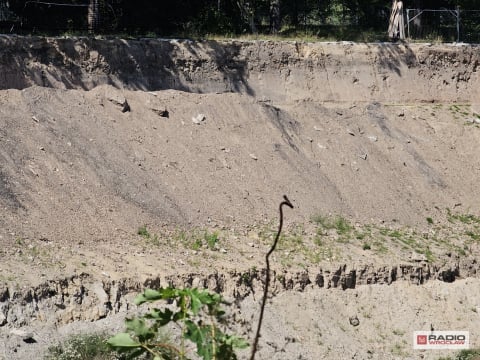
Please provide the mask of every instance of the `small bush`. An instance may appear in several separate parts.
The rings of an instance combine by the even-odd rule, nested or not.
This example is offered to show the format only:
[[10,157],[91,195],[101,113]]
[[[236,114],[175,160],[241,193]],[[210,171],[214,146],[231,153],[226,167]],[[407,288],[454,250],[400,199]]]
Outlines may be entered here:
[[[237,360],[235,349],[248,347],[246,341],[234,335],[229,335],[221,330],[225,313],[220,306],[223,301],[220,295],[203,290],[194,289],[161,288],[157,290],[147,289],[135,299],[135,304],[140,305],[146,303],[156,303],[160,302],[176,304],[176,308],[172,309],[168,307],[152,307],[149,312],[142,316],[125,320],[126,332],[120,333],[108,339],[107,343],[114,349],[121,354],[127,355],[129,359],[137,359],[144,355],[153,355],[155,359],[171,359],[176,358],[187,359],[185,339],[196,345],[197,355],[205,360]],[[170,323],[175,323],[181,328],[182,338],[181,343],[177,346],[159,339],[159,330]]]
[[114,351],[106,343],[107,336],[98,334],[85,334],[81,335],[76,335],[57,345],[49,347],[43,360],[110,360],[117,359]]

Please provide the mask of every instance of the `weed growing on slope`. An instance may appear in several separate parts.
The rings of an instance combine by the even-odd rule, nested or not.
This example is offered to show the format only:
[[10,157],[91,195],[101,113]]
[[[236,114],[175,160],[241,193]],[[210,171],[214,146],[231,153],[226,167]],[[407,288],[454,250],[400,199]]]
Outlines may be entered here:
[[45,360],[111,360],[116,359],[115,353],[106,343],[108,336],[101,334],[84,334],[82,335],[74,335],[62,343],[48,348],[47,353],[44,357]]
[[160,245],[160,243],[159,238],[157,234],[152,235],[148,230],[146,225],[142,225],[137,231],[137,234],[143,237],[149,243],[156,246]]
[[476,360],[480,358],[480,349],[466,349],[462,350],[454,356],[452,357],[441,357],[437,359],[439,360]]
[[454,214],[448,207],[447,209],[447,217],[449,221],[453,223],[458,222],[460,222],[464,224],[480,224],[480,218],[472,214],[462,214],[458,213]]
[[220,234],[217,232],[210,232],[209,230],[195,229],[189,230],[177,229],[173,232],[162,234],[153,234],[148,230],[146,225],[139,227],[137,234],[146,240],[147,244],[156,246],[165,245],[172,247],[182,246],[189,249],[195,250],[199,250],[202,248],[207,248],[211,250],[216,250],[220,239]]

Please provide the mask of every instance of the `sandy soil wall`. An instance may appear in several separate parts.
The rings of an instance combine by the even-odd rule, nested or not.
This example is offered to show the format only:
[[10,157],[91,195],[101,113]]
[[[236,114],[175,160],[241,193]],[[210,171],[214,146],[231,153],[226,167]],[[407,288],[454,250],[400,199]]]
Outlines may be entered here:
[[480,53],[478,46],[466,45],[399,44],[379,43],[372,44],[251,41],[201,41],[148,39],[136,40],[98,40],[91,38],[70,38],[66,39],[9,37],[3,36],[0,40],[0,89],[22,89],[34,84],[48,87],[73,89],[90,89],[101,84],[110,84],[132,90],[150,90],[171,89],[202,93],[221,92],[243,92],[261,99],[284,102],[308,98],[318,101],[338,101],[431,102],[435,101],[480,102],[479,95],[471,91],[470,83],[477,84],[479,80],[478,72]]

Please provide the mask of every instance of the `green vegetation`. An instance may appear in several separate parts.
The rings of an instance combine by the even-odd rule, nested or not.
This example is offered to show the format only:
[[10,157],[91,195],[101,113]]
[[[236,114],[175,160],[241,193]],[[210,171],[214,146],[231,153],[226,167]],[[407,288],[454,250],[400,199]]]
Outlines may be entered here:
[[[459,213],[448,209],[438,218],[426,217],[425,227],[420,229],[394,224],[362,224],[354,223],[345,216],[340,214],[325,215],[321,213],[311,217],[307,230],[303,224],[292,225],[282,233],[278,243],[276,256],[280,264],[286,267],[299,267],[303,268],[325,261],[342,261],[351,260],[359,251],[368,251],[369,255],[380,257],[390,256],[417,261],[435,262],[440,254],[453,253],[463,256],[468,255],[480,240],[480,217],[470,213]],[[150,245],[189,249],[196,251],[208,251],[208,257],[214,257],[216,251],[221,250],[222,240],[228,245],[230,237],[238,238],[245,235],[223,230],[213,230],[200,228],[187,230],[183,229],[163,230],[156,235],[144,225],[136,231],[142,240],[141,246]],[[273,221],[249,232],[263,244],[269,244],[273,239],[276,229]],[[197,257],[191,257],[188,262],[197,266],[202,262]],[[244,257],[250,251],[240,248],[238,253]]]
[[[420,231],[414,228],[404,226],[368,224],[354,224],[343,215],[328,215],[318,214],[310,218],[314,227],[313,232],[307,231],[301,226],[296,225],[285,231],[278,244],[279,252],[278,256],[281,264],[288,267],[296,266],[305,267],[325,261],[340,261],[351,260],[356,250],[371,251],[371,254],[382,257],[388,254],[403,259],[415,259],[412,261],[425,261],[432,263],[436,261],[438,256],[447,252],[453,252],[463,256],[467,255],[470,251],[472,242],[480,241],[480,218],[471,214],[457,214],[447,209],[445,216],[438,220],[431,217],[426,218],[428,227]],[[270,225],[261,229],[257,235],[265,242],[270,241],[274,230]],[[453,225],[449,225],[444,220],[448,220]]]
[[[120,333],[112,337],[101,334],[88,334],[74,335],[60,344],[49,347],[43,360],[99,360],[128,359],[181,359],[188,360],[193,356],[189,352],[191,348],[184,340],[188,341],[196,346],[196,355],[205,360],[217,359],[222,360],[233,360],[238,359],[234,350],[248,347],[247,342],[239,337],[227,334],[224,329],[228,323],[221,305],[223,300],[220,295],[203,290],[191,289],[162,288],[158,290],[146,290],[135,299],[135,304],[153,303],[164,302],[162,307],[149,307],[150,311],[140,316],[125,320],[126,332]],[[171,324],[177,324],[180,328],[180,339],[178,344],[173,342],[166,332]]]
[[[224,312],[221,308],[222,299],[220,295],[203,290],[195,289],[179,289],[170,287],[157,290],[146,290],[135,299],[135,305],[164,301],[164,306],[160,308],[154,307],[146,314],[125,321],[126,332],[120,333],[108,339],[107,343],[120,354],[126,354],[132,359],[148,354],[157,359],[189,359],[186,340],[196,345],[196,354],[205,360],[215,359],[222,360],[232,360],[237,359],[235,349],[247,348],[248,344],[242,339],[234,335],[229,335],[222,330],[226,321]],[[159,332],[171,323],[179,326],[181,334],[180,344],[176,345],[158,338]],[[175,307],[165,305],[169,303],[177,304]]]
[[396,356],[403,357],[407,356],[407,354],[404,350],[404,346],[398,343],[396,343],[391,349],[391,353]]
[[211,233],[210,233],[207,231],[205,231],[204,234],[204,240],[209,249],[214,250],[219,240],[218,234],[217,232]]
[[474,215],[470,214],[456,214],[452,213],[450,209],[447,208],[447,210],[448,220],[453,223],[458,222],[460,222],[466,224],[480,224],[480,218]]
[[362,247],[363,250],[370,250],[371,248],[370,244],[366,243],[364,243]]
[[204,247],[212,250],[216,250],[221,237],[218,232],[211,232],[207,230],[196,229],[189,231],[176,229],[173,233],[157,234],[153,234],[148,230],[146,224],[138,229],[137,234],[146,240],[147,244],[156,246],[165,245],[177,247],[177,246],[181,246],[195,250],[199,250]]
[[112,360],[116,358],[115,352],[106,344],[107,336],[103,334],[84,334],[80,335],[76,335],[69,338],[61,344],[49,347],[47,353],[44,357],[44,360]]
[[[329,231],[334,230],[337,236],[338,236],[337,241],[343,243],[348,243],[351,238],[353,238],[352,232],[354,228],[347,219],[341,216],[329,216],[317,215],[312,217],[312,221],[318,226],[317,231],[317,236],[320,237],[328,234]],[[365,235],[360,233],[356,233],[355,236],[357,238],[362,237]]]
[[161,244],[160,243],[158,236],[156,234],[152,236],[148,230],[146,225],[142,226],[138,229],[137,234],[141,236],[145,239],[147,240],[147,242],[157,246]]
[[437,360],[476,360],[480,359],[480,349],[464,349],[466,350],[462,350],[457,354],[453,357],[441,357]]
[[[156,2],[141,0],[133,2],[115,0],[109,1],[99,0],[98,11],[92,16],[99,20],[93,30],[98,34],[132,37],[158,37],[195,38],[222,35],[226,37],[270,35],[285,38],[364,41],[372,41],[385,40],[390,3],[378,0],[328,0],[322,1],[308,0],[300,1],[258,0],[254,1],[238,0],[211,0],[207,1],[183,0],[180,7],[175,0]],[[23,34],[53,34],[79,35],[88,33],[89,25],[85,11],[73,11],[70,7],[25,0],[9,0],[9,19],[4,25],[21,22],[15,29]],[[432,18],[425,15],[422,18],[421,37],[430,41],[456,41],[453,17],[450,26],[445,26],[439,17]],[[462,30],[460,40],[466,42],[479,42],[479,27],[477,19],[468,12],[463,12],[460,17]],[[452,9],[452,0],[422,0],[421,8],[439,9],[443,8]],[[475,8],[474,0],[459,0],[454,3],[465,10]]]

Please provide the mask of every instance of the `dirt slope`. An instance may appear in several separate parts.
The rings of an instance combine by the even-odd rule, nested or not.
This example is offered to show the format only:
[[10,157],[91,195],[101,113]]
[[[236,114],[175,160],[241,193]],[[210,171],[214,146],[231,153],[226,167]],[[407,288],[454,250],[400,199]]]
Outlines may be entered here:
[[[450,104],[385,106],[379,103],[322,104],[312,101],[304,101],[280,106],[258,101],[242,94],[192,94],[174,91],[164,91],[155,93],[123,91],[101,86],[89,92],[32,87],[21,91],[9,90],[2,93],[2,202],[5,212],[3,229],[29,237],[59,239],[83,239],[86,233],[98,238],[106,237],[117,227],[127,232],[143,223],[170,223],[197,226],[215,224],[248,224],[276,217],[276,202],[286,193],[298,207],[289,219],[303,221],[318,213],[342,214],[360,222],[398,221],[403,224],[425,223],[425,217],[436,215],[439,209],[452,208],[459,203],[468,211],[478,212],[478,188],[476,184],[480,168],[476,153],[480,134],[476,126],[467,124],[474,119],[470,107],[465,107],[466,115],[458,113]],[[124,113],[108,97],[126,98],[132,111]],[[205,114],[205,121],[196,125],[191,118]],[[169,117],[159,117],[158,108],[168,110]]]
[[[315,284],[322,269],[347,264],[360,273],[365,266],[383,267],[409,262],[401,281],[421,275],[418,284],[435,279],[451,281],[464,276],[477,276],[479,248],[476,219],[480,212],[478,183],[480,164],[477,156],[479,139],[479,55],[477,46],[274,42],[198,42],[169,40],[117,40],[21,38],[0,36],[0,159],[0,280],[6,282],[7,295],[0,297],[0,327],[28,326],[32,319],[13,310],[22,288],[29,294],[41,291],[34,287],[53,278],[88,272],[85,283],[129,277],[140,279],[192,272],[219,273],[260,268],[277,218],[277,205],[285,193],[296,207],[286,215],[293,244],[276,257],[277,271],[295,275],[298,268],[307,269],[307,284]],[[392,316],[384,326],[404,332],[402,351],[387,346],[373,349],[358,339],[339,348],[333,339],[341,332],[336,324],[325,343],[305,340],[285,353],[272,345],[264,349],[263,358],[315,358],[320,351],[328,359],[337,350],[347,358],[396,358],[421,356],[406,350],[413,317],[396,326],[399,317]],[[353,224],[348,235],[360,241],[345,240],[332,229],[326,229],[324,243],[314,242],[318,234],[312,215],[340,215]],[[391,307],[397,286],[405,302],[393,306],[407,309],[414,295],[441,309],[441,304],[400,283],[380,300],[378,322]],[[215,249],[193,247],[183,232],[218,231],[222,240]],[[360,236],[366,236],[365,226],[378,226],[379,241],[374,242],[370,252]],[[372,301],[370,291],[360,287],[356,312],[360,313]],[[474,326],[450,316],[442,326]],[[314,304],[318,289],[308,288],[305,304]],[[52,318],[62,324],[74,319],[56,311]],[[274,330],[280,320],[271,319],[268,338],[279,339]],[[146,224],[152,236],[145,240],[135,233]],[[405,244],[389,241],[399,235],[393,231],[405,231]],[[288,293],[278,298],[279,309],[291,300]],[[311,318],[314,306],[306,306],[300,317]],[[258,298],[252,297],[244,303],[251,313]],[[353,305],[347,302],[338,308],[343,317]],[[478,296],[478,281],[472,281],[471,297]],[[311,245],[297,245],[298,237],[311,239]],[[474,301],[462,313],[465,319],[476,305]],[[6,358],[13,358],[9,346],[3,348]],[[372,322],[367,332],[381,333]],[[318,251],[335,243],[327,255]],[[437,310],[430,311],[428,321],[439,315]],[[415,322],[415,326],[426,326],[428,320]],[[361,336],[356,332],[342,331],[350,336]],[[299,338],[308,338],[308,331],[301,332]],[[449,294],[445,301],[459,300]],[[462,221],[473,227],[465,231]],[[307,330],[311,324],[305,320],[302,324]],[[285,335],[294,330],[286,325]],[[353,289],[365,284],[353,282]]]
[[[29,216],[43,201],[55,220],[55,210],[75,217],[98,212],[115,222],[141,212],[164,221],[203,223],[209,217],[223,222],[232,217],[250,222],[264,214],[272,216],[279,193],[288,193],[300,209],[295,216],[305,218],[319,210],[345,213],[360,220],[379,219],[412,223],[425,215],[433,205],[444,207],[460,203],[477,211],[474,195],[478,166],[474,156],[477,131],[464,123],[475,118],[469,105],[461,111],[449,108],[453,103],[478,105],[478,53],[473,46],[448,46],[330,43],[321,44],[257,42],[201,42],[148,40],[140,41],[2,37],[3,80],[0,87],[26,89],[20,92],[8,91],[2,94],[2,128],[5,200],[11,207],[23,209]],[[110,83],[125,90],[99,88],[91,92],[66,91],[26,86],[34,84],[62,89],[91,89],[96,85]],[[121,113],[107,97],[128,99],[132,112]],[[175,89],[191,92],[131,92],[126,89]],[[196,126],[191,119],[199,114],[206,114],[206,123]],[[39,195],[42,200],[24,198],[55,191],[55,198]],[[168,109],[169,118],[158,118],[157,112]],[[67,206],[68,200],[78,203],[79,211]],[[112,214],[109,201],[121,207]],[[424,101],[441,103],[429,107]]]

